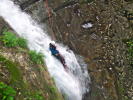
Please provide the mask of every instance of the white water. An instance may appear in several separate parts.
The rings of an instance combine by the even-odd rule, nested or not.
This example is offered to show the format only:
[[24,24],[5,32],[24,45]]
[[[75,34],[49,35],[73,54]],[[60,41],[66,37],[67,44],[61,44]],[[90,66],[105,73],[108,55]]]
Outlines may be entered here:
[[[80,65],[79,65],[73,52],[71,51],[66,51],[67,48],[62,46],[58,44],[56,44],[57,46],[57,48],[60,52],[65,58],[67,66],[71,69],[71,72],[66,72],[63,67],[61,63],[56,59],[52,56],[49,50],[49,44],[50,42],[54,43],[48,35],[33,21],[29,15],[21,11],[18,6],[14,5],[14,4],[12,1],[8,0],[0,0],[0,16],[3,17],[4,20],[9,23],[10,26],[16,31],[19,36],[23,37],[28,40],[28,43],[29,49],[34,50],[35,50],[38,52],[42,52],[45,56],[45,61],[48,68],[48,70],[53,78],[55,79],[55,82],[58,88],[61,92],[66,94],[68,100],[82,100],[82,95],[86,92],[88,87],[87,87],[89,82],[88,75],[85,65],[84,68],[84,74],[83,71],[81,69]],[[73,72],[74,72],[74,74],[70,73]]]

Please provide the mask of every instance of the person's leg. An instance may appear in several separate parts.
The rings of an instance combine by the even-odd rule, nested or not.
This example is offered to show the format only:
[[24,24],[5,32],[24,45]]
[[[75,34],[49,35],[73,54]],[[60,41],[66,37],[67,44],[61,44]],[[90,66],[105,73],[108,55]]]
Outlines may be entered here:
[[59,60],[60,60],[60,55],[56,54],[57,55],[53,55]]

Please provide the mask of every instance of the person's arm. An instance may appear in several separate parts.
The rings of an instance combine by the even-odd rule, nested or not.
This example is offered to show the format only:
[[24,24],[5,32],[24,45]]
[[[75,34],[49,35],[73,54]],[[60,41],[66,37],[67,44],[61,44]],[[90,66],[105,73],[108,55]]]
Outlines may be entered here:
[[55,50],[55,55],[58,56],[59,56],[59,51],[57,50]]

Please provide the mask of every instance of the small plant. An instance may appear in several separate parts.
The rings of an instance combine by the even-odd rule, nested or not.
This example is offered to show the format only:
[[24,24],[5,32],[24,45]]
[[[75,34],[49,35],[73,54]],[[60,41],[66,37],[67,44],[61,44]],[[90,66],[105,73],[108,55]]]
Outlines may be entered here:
[[18,42],[19,47],[26,48],[27,48],[27,43],[26,39],[22,38],[18,38],[17,42]]
[[29,54],[31,61],[36,64],[44,64],[44,58],[43,60],[44,56],[42,53],[38,53],[35,51],[30,51]]
[[26,97],[27,95],[26,100],[45,100],[45,99],[40,92],[27,92]]
[[17,36],[13,33],[9,31],[4,31],[3,33],[2,40],[5,46],[10,47],[17,47],[18,46],[23,48],[27,48],[27,41],[25,39],[16,37]]
[[8,31],[6,32],[4,32],[4,36],[3,36],[2,40],[5,46],[10,47],[16,47],[18,45],[16,36],[10,32]]
[[39,93],[37,93],[33,96],[35,99],[36,100],[44,100],[43,96]]
[[56,88],[52,86],[49,87],[51,93],[54,94],[56,94]]
[[14,100],[14,98],[16,94],[16,92],[12,87],[8,86],[2,82],[0,82],[0,96],[3,98],[0,98],[2,100]]

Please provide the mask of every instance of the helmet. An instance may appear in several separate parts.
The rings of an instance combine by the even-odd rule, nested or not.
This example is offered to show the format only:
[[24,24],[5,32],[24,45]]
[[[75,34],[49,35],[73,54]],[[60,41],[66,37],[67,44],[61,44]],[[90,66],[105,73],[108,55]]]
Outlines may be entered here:
[[49,47],[57,49],[56,48],[56,46],[54,44],[50,43],[49,42]]
[[49,43],[49,46],[53,46],[53,44],[51,43]]

